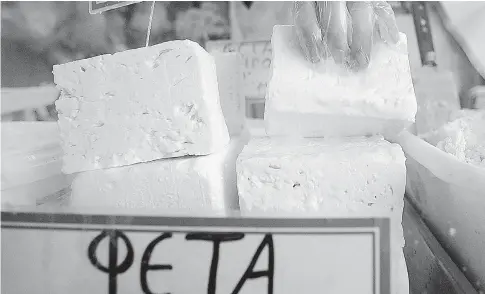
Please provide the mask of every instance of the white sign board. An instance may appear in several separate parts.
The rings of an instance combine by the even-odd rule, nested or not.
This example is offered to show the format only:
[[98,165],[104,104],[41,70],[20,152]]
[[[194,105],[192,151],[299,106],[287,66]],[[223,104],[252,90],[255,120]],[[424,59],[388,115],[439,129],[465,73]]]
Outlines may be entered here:
[[11,294],[24,293],[48,294],[83,293],[131,294],[136,293],[208,294],[237,293],[245,294],[274,293],[282,294],[307,293],[356,293],[363,294],[390,293],[389,219],[279,219],[229,218],[179,218],[136,216],[115,216],[66,214],[18,213],[2,212],[2,292]]
[[264,99],[265,97],[267,86],[270,78],[270,74],[272,55],[272,47],[270,41],[238,42],[224,40],[222,41],[213,41],[207,42],[206,47],[208,52],[220,51],[223,52],[239,52],[243,58],[244,69],[243,74],[244,85],[243,92],[247,99]]
[[96,14],[100,13],[114,9],[129,5],[140,2],[143,2],[141,1],[89,1],[89,12],[92,14]]

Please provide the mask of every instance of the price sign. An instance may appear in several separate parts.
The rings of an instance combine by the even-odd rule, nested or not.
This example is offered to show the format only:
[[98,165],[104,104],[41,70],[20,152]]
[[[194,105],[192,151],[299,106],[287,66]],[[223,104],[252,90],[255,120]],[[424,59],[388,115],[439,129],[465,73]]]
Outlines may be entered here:
[[238,42],[223,40],[221,41],[211,41],[206,44],[207,51],[211,52],[215,51],[230,52],[239,52],[244,60],[244,69],[243,73],[244,85],[243,92],[246,98],[264,99],[265,97],[267,86],[270,78],[270,74],[272,55],[272,47],[270,41]]
[[100,13],[114,9],[129,5],[140,2],[143,2],[141,1],[89,1],[89,10],[91,14],[96,14]]
[[223,293],[267,294],[322,293],[358,293],[363,294],[390,293],[389,219],[268,219],[242,218],[195,218],[61,214],[23,213],[12,213],[2,212],[2,292],[11,294],[22,293],[52,294],[81,293],[131,294],[136,293],[210,294]]

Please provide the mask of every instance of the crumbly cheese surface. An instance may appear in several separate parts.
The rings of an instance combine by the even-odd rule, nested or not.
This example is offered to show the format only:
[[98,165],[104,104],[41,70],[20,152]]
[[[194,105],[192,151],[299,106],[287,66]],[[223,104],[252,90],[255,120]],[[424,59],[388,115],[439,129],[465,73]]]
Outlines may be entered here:
[[232,138],[230,144],[225,150],[206,156],[196,156],[157,160],[150,162],[102,170],[87,171],[77,174],[73,182],[70,205],[76,207],[111,207],[141,209],[171,210],[184,211],[211,210],[219,212],[225,212],[238,207],[237,195],[235,162],[247,139],[243,138]]
[[[401,129],[414,122],[417,107],[408,59],[406,38],[403,33],[398,44],[394,49],[383,43],[375,43],[369,67],[363,71],[352,72],[330,60],[315,65],[305,60],[300,48],[293,26],[275,26],[272,38],[273,53],[272,74],[269,84],[266,100],[265,118],[269,135],[297,134],[315,136],[325,136],[329,135],[342,136],[347,135],[351,136],[364,135],[381,132],[383,128],[381,125],[389,121]],[[336,126],[326,127],[334,120],[344,120]],[[377,123],[371,121],[367,127],[361,127],[367,123],[367,119],[379,120]],[[323,118],[326,123],[319,123]],[[331,117],[325,121],[325,116]]]
[[311,139],[267,138],[252,138],[237,159],[238,187],[240,198],[241,210],[286,211],[311,211],[339,213],[366,211],[381,211],[402,213],[405,179],[405,156],[399,145],[389,143],[380,137],[335,139]]
[[465,110],[463,111],[455,112],[451,117],[455,119],[437,130],[424,135],[423,138],[431,144],[446,152],[455,156],[458,160],[481,167],[485,167],[485,111],[477,111]]
[[233,136],[239,136],[242,132],[245,126],[245,98],[242,89],[243,76],[242,70],[243,66],[240,54],[233,52],[230,53],[216,52],[211,53],[214,58],[216,65],[221,105],[227,127],[230,135]]
[[[451,112],[449,118],[449,122],[451,122],[461,118],[470,117],[477,115],[485,111],[484,110],[470,109],[468,109],[464,108],[464,109],[455,110]],[[440,127],[443,126],[442,124]]]
[[187,40],[167,42],[154,46],[126,51],[110,55],[105,55],[60,65],[54,66],[54,79],[62,95],[56,103],[63,148],[65,153],[63,171],[69,173],[128,165],[157,159],[191,155],[209,154],[223,149],[229,143],[229,136],[220,105],[215,63],[211,55],[196,43]]

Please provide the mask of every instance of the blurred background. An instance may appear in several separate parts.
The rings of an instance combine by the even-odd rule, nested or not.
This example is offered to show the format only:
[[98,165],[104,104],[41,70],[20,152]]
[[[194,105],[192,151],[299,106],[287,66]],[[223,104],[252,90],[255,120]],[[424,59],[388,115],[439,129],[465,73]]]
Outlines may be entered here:
[[[141,2],[94,15],[89,14],[89,2],[10,1],[1,3],[1,75],[2,97],[2,120],[56,120],[55,110],[52,104],[56,94],[52,87],[53,77],[51,72],[53,65],[70,61],[144,46],[152,2]],[[243,2],[239,1],[223,2],[165,2],[157,1],[155,5],[150,40],[150,45],[176,39],[191,39],[206,47],[212,41],[229,40],[233,42],[257,41],[252,50],[241,52],[245,56],[246,77],[252,76],[251,84],[245,86],[258,89],[247,89],[247,116],[261,118],[264,110],[264,86],[269,73],[269,62],[263,64],[262,59],[271,57],[271,52],[259,48],[268,45],[274,24],[291,24],[291,2]],[[461,2],[427,2],[431,31],[439,69],[451,73],[458,100],[463,107],[476,107],[481,100],[483,82],[485,55],[485,2]],[[400,31],[407,34],[412,73],[418,72],[423,65],[421,61],[417,36],[410,2],[390,2],[394,9]],[[23,109],[30,104],[38,109],[26,114]],[[427,82],[420,85],[431,86]],[[48,107],[39,107],[46,103]]]
[[[52,65],[103,54],[116,52],[144,46],[152,2],[141,2],[94,15],[89,14],[89,2],[69,2],[29,1],[21,2],[14,1],[10,2],[2,2],[1,20],[2,30],[2,86],[11,87],[35,86],[43,82],[52,83],[51,69]],[[150,41],[150,45],[177,39],[190,39],[203,44],[208,39],[227,39],[231,36],[227,2],[157,2],[154,10]]]

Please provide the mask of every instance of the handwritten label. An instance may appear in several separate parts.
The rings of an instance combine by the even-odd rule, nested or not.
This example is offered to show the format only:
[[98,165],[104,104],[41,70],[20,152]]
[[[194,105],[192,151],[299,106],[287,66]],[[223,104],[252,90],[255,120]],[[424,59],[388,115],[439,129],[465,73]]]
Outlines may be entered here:
[[90,14],[96,14],[105,12],[111,10],[137,3],[142,2],[143,1],[89,1],[89,10]]
[[272,57],[272,47],[270,41],[240,42],[222,40],[220,41],[211,41],[206,44],[207,51],[212,52],[216,51],[229,52],[239,52],[244,60],[244,69],[243,73],[244,85],[243,92],[246,98],[264,98],[266,93],[267,87],[270,77],[270,73]]
[[155,293],[206,293],[210,294],[225,293],[277,293],[281,294],[300,293],[390,293],[389,219],[268,219],[210,218],[178,218],[135,216],[112,216],[92,215],[12,213],[2,212],[2,290],[6,293],[106,293],[110,294]]

